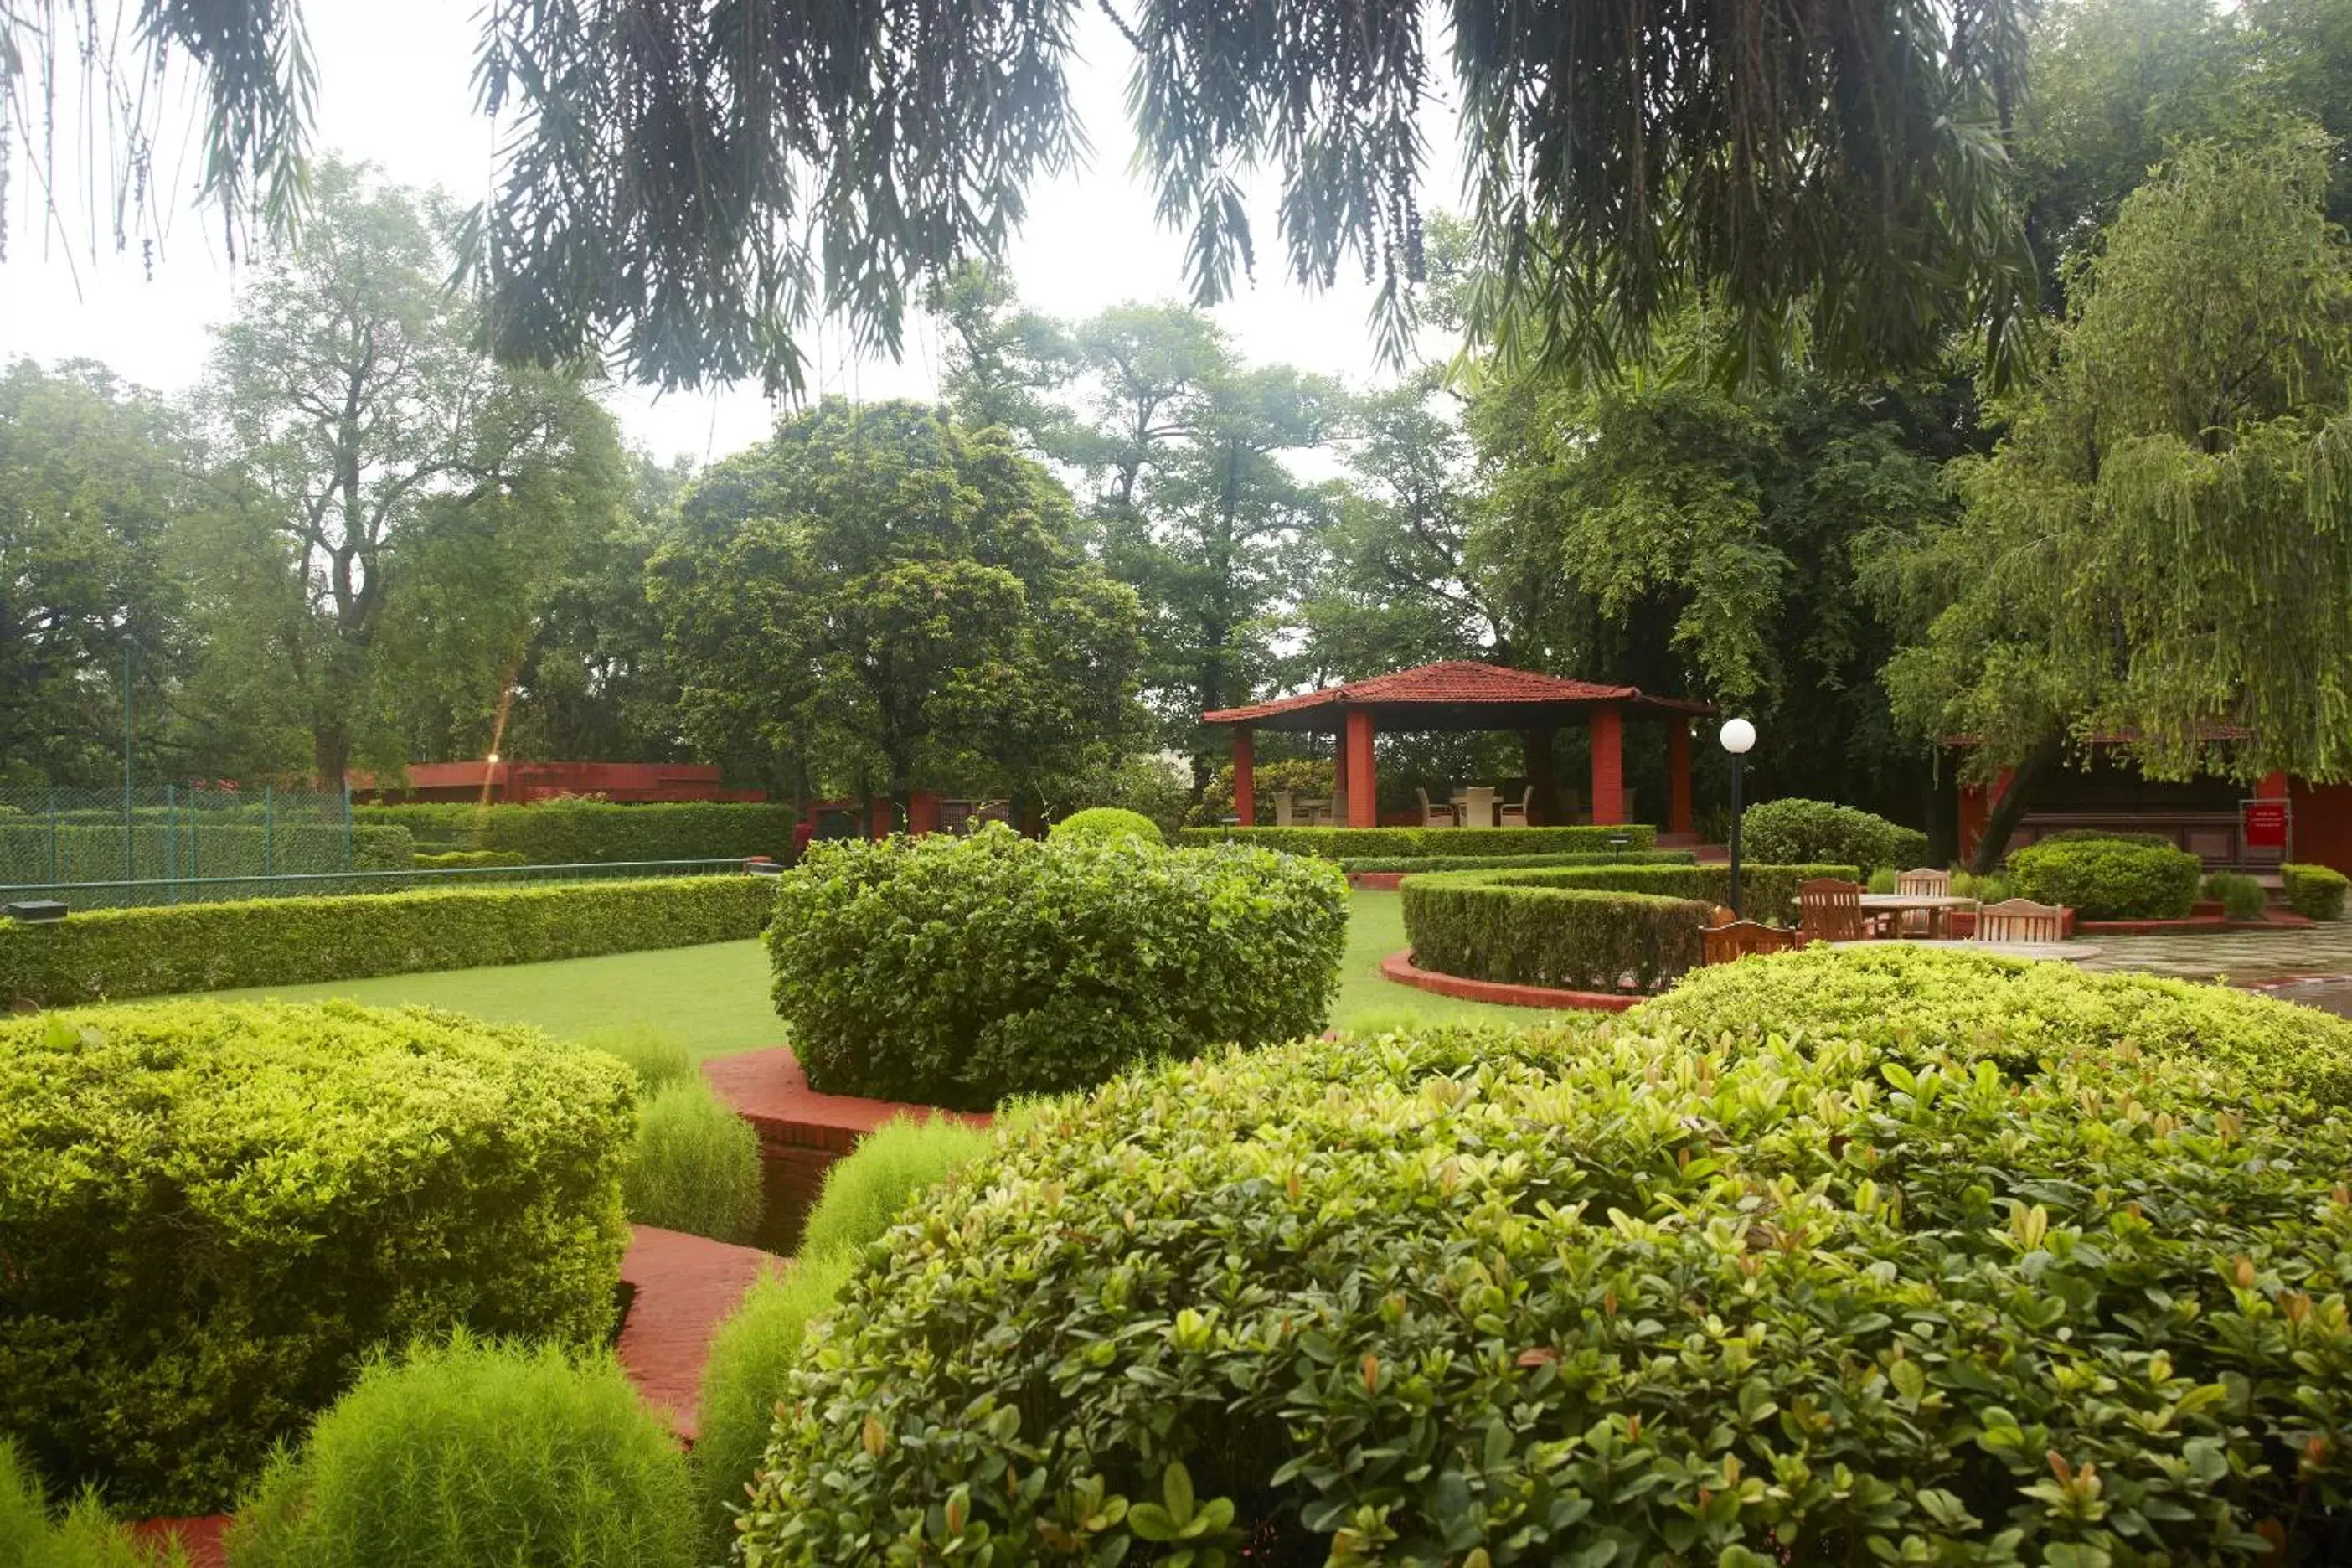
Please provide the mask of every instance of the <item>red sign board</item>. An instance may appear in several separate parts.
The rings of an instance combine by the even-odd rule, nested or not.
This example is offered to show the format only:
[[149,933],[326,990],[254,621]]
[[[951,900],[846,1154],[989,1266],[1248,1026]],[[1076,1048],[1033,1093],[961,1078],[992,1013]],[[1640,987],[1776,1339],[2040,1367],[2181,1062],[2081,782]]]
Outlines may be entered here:
[[2249,848],[2285,849],[2288,842],[2289,802],[2283,799],[2257,799],[2242,802],[2242,834],[2244,846]]

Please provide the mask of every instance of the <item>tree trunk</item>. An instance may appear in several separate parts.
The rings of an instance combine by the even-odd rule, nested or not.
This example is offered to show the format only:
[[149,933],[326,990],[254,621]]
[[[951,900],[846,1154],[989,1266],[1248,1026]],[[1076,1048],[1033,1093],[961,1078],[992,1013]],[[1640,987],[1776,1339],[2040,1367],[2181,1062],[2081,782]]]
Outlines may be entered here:
[[1969,871],[1978,876],[1989,875],[2000,867],[2009,841],[2040,783],[2058,763],[2063,753],[2064,739],[2063,731],[2053,730],[2036,744],[2014,768],[2009,788],[1994,801],[1983,833],[1969,863]]
[[313,725],[314,769],[320,788],[330,793],[340,793],[344,785],[350,758],[351,743],[348,726],[341,719]]

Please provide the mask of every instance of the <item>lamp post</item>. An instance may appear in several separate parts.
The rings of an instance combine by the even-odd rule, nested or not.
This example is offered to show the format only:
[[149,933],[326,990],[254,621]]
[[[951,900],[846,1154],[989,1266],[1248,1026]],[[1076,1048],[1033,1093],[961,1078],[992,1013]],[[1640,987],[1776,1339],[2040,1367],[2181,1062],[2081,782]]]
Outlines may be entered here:
[[123,876],[126,882],[132,880],[135,875],[132,755],[132,721],[131,666],[134,640],[132,634],[126,629],[121,636],[122,658],[123,740]]
[[1719,730],[1719,742],[1731,758],[1729,864],[1729,900],[1735,918],[1741,916],[1740,865],[1741,790],[1745,754],[1754,746],[1757,735],[1754,725],[1745,718],[1735,717],[1726,721]]

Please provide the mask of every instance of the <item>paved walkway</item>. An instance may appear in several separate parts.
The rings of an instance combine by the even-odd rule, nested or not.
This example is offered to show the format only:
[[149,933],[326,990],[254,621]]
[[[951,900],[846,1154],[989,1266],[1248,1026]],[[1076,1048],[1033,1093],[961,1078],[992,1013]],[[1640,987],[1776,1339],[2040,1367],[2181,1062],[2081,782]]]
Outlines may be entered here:
[[2183,978],[2252,985],[2315,976],[2352,976],[2352,921],[2322,922],[2300,930],[2157,936],[2099,936],[2099,952],[2083,962],[2089,970],[2137,970]]

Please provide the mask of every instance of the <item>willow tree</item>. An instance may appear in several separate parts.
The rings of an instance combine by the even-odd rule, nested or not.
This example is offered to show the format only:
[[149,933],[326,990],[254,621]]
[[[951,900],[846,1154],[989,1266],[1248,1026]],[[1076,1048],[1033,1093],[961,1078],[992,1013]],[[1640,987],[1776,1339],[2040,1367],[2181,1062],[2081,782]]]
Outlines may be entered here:
[[1992,862],[2042,772],[2094,740],[2124,742],[2148,777],[2182,778],[2210,768],[2249,777],[2277,768],[2324,780],[2352,775],[2352,247],[2324,216],[2330,143],[2306,132],[2245,151],[2188,150],[2124,203],[2101,251],[2080,263],[2053,366],[2008,408],[2010,432],[1990,457],[1955,465],[1965,516],[1884,564],[1920,610],[1937,609],[1922,640],[1890,661],[1885,678],[1898,710],[1921,733],[1970,737],[1967,766],[1978,777],[2017,768],[1978,857]]
[[[1765,370],[1797,346],[1832,364],[1919,358],[1957,321],[1979,322],[2006,349],[2032,270],[2005,192],[2009,109],[2018,95],[2023,0],[1696,0],[1596,6],[1580,0],[1099,0],[1131,47],[1129,100],[1161,219],[1185,233],[1199,301],[1222,297],[1258,253],[1243,192],[1260,172],[1279,185],[1279,243],[1291,276],[1318,287],[1355,265],[1381,281],[1376,321],[1394,352],[1408,343],[1422,258],[1423,110],[1436,99],[1459,103],[1468,153],[1465,193],[1494,280],[1474,301],[1472,326],[1517,357],[1601,366],[1639,356],[1654,324],[1696,297],[1726,312],[1721,372]],[[484,320],[502,353],[549,361],[610,347],[642,378],[671,385],[746,376],[799,385],[806,331],[828,309],[845,316],[863,347],[897,350],[906,302],[961,261],[999,256],[1037,178],[1070,164],[1084,144],[1065,78],[1085,0],[489,0],[476,72],[484,106],[507,117],[506,155],[467,251],[493,300]],[[140,118],[149,62],[192,61],[205,89],[209,187],[228,212],[254,203],[284,222],[297,190],[310,81],[295,0],[0,0],[0,112],[28,135],[57,75],[79,62],[104,100]],[[139,208],[147,168],[172,166],[141,146],[121,166],[124,205]]]

